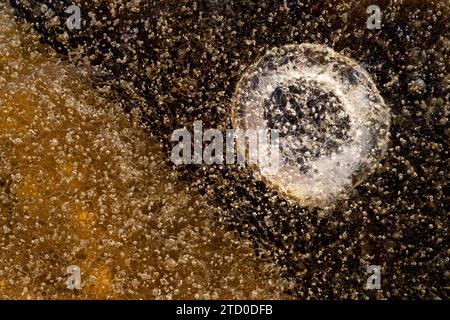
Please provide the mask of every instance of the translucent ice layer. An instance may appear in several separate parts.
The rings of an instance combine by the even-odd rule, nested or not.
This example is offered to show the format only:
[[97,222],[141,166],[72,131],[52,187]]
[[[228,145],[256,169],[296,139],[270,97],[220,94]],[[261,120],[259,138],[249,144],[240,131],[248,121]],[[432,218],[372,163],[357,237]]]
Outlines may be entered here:
[[324,206],[345,195],[348,189],[361,182],[373,166],[382,156],[387,147],[390,122],[390,112],[369,75],[357,62],[322,45],[302,44],[276,48],[268,52],[245,72],[238,85],[233,104],[232,114],[233,124],[236,128],[248,129],[267,128],[279,130],[281,159],[280,168],[275,175],[267,176],[259,167],[254,171],[270,185],[304,205]]

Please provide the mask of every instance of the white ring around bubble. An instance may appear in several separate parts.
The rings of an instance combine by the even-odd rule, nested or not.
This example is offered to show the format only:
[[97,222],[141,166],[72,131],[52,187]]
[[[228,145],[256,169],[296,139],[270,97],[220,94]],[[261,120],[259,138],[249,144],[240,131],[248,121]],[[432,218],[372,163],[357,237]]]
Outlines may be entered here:
[[[342,152],[325,157],[321,157],[307,164],[313,168],[306,174],[302,174],[296,165],[282,165],[275,175],[266,176],[261,168],[256,167],[255,173],[271,186],[306,206],[325,206],[345,195],[349,188],[360,183],[378,160],[383,156],[389,140],[390,112],[370,76],[357,62],[322,45],[310,44],[301,44],[274,48],[268,52],[254,64],[248,68],[238,83],[232,106],[232,122],[235,129],[256,129],[267,128],[267,121],[264,117],[264,99],[267,99],[278,85],[292,82],[299,79],[316,81],[321,87],[333,92],[340,100],[350,119],[351,126],[349,131],[352,141],[343,145]],[[341,74],[344,69],[351,70],[355,76],[353,83]]]

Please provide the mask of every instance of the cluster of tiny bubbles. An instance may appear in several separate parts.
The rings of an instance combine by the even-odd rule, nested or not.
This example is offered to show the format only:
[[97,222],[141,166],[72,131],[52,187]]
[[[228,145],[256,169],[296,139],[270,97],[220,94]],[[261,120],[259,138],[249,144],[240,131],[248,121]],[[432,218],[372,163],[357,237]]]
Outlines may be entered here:
[[[93,68],[87,65],[74,66],[40,41],[39,35],[29,24],[14,20],[14,11],[5,3],[0,2],[0,157],[0,299],[283,299],[285,288],[289,283],[281,277],[281,267],[257,258],[250,242],[237,238],[233,232],[220,227],[213,218],[217,209],[209,204],[208,194],[200,194],[167,164],[161,145],[149,136],[138,115],[124,113],[122,99],[118,100],[108,84],[93,84]],[[66,268],[71,265],[77,265],[81,271],[81,290],[68,290]]]
[[255,174],[276,190],[304,206],[327,206],[336,200],[346,196],[351,188],[361,183],[386,151],[389,139],[390,111],[367,72],[355,61],[323,45],[303,43],[299,45],[288,45],[270,50],[255,63],[248,68],[238,83],[232,107],[233,127],[248,130],[261,128],[276,129],[279,133],[280,164],[276,174],[265,174],[260,165],[255,168]]

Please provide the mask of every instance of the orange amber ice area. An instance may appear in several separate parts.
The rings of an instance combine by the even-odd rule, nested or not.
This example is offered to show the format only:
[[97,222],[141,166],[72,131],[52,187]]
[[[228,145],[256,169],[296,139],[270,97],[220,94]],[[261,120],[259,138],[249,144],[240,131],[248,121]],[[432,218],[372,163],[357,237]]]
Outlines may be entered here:
[[[177,175],[165,161],[157,143],[151,140],[135,119],[124,114],[119,104],[108,98],[108,90],[92,89],[88,67],[71,66],[47,47],[39,44],[39,38],[29,25],[15,23],[11,10],[1,3],[0,39],[0,299],[145,298],[218,298],[281,298],[289,283],[281,278],[278,266],[258,260],[250,244],[217,226],[211,217],[216,209],[209,206],[205,196],[191,192],[188,184],[180,182]],[[67,290],[67,268],[72,264],[81,268],[82,290]]]
[[[449,191],[450,83],[449,0],[380,1],[381,29],[368,28],[368,1],[303,0],[271,1],[162,0],[152,1],[107,0],[10,0],[14,13],[1,4],[0,49],[0,298],[144,298],[199,298],[388,299],[448,299],[449,267]],[[262,107],[268,128],[284,131],[284,166],[295,169],[301,179],[267,179],[250,165],[177,165],[170,163],[171,133],[202,120],[204,130],[233,128],[236,119]],[[80,29],[66,25],[68,5],[77,4],[81,14]],[[67,288],[68,270],[81,271],[81,289]],[[367,110],[367,99],[386,112],[365,116],[354,111]],[[333,161],[348,145],[356,151],[346,153],[347,162]],[[329,59],[345,62],[325,74]],[[284,61],[296,71],[285,73]],[[299,188],[287,191],[286,181]],[[374,269],[381,274],[372,285]],[[237,100],[243,108],[233,108]],[[339,86],[330,87],[333,78]],[[290,59],[279,59],[286,52]],[[78,288],[77,280],[68,284]]]

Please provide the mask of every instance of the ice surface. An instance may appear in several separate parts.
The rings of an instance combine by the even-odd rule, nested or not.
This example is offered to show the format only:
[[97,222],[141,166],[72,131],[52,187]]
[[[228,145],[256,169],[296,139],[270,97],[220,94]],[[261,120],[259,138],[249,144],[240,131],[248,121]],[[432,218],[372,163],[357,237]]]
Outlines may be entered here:
[[386,151],[389,138],[390,112],[370,77],[356,62],[322,45],[303,44],[299,45],[290,45],[271,50],[247,70],[240,81],[235,98],[234,125],[243,129],[271,128],[280,130],[280,147],[283,164],[275,176],[261,175],[275,188],[295,198],[303,205],[326,206],[336,199],[343,196],[346,190],[362,181],[364,177]]
[[[94,90],[90,83],[90,67],[73,66],[39,43],[39,38],[29,25],[14,23],[11,11],[0,4],[0,39],[0,297],[28,299],[57,298],[142,298],[151,299],[174,298],[192,299],[209,298],[281,298],[287,281],[280,279],[278,266],[258,260],[249,242],[237,239],[234,234],[224,230],[212,220],[218,209],[208,205],[209,199],[192,191],[189,183],[180,181],[178,175],[164,159],[159,145],[149,137],[136,120],[124,114],[120,104],[108,95],[108,90]],[[66,267],[77,264],[81,269],[82,290],[77,294],[66,288]]]

